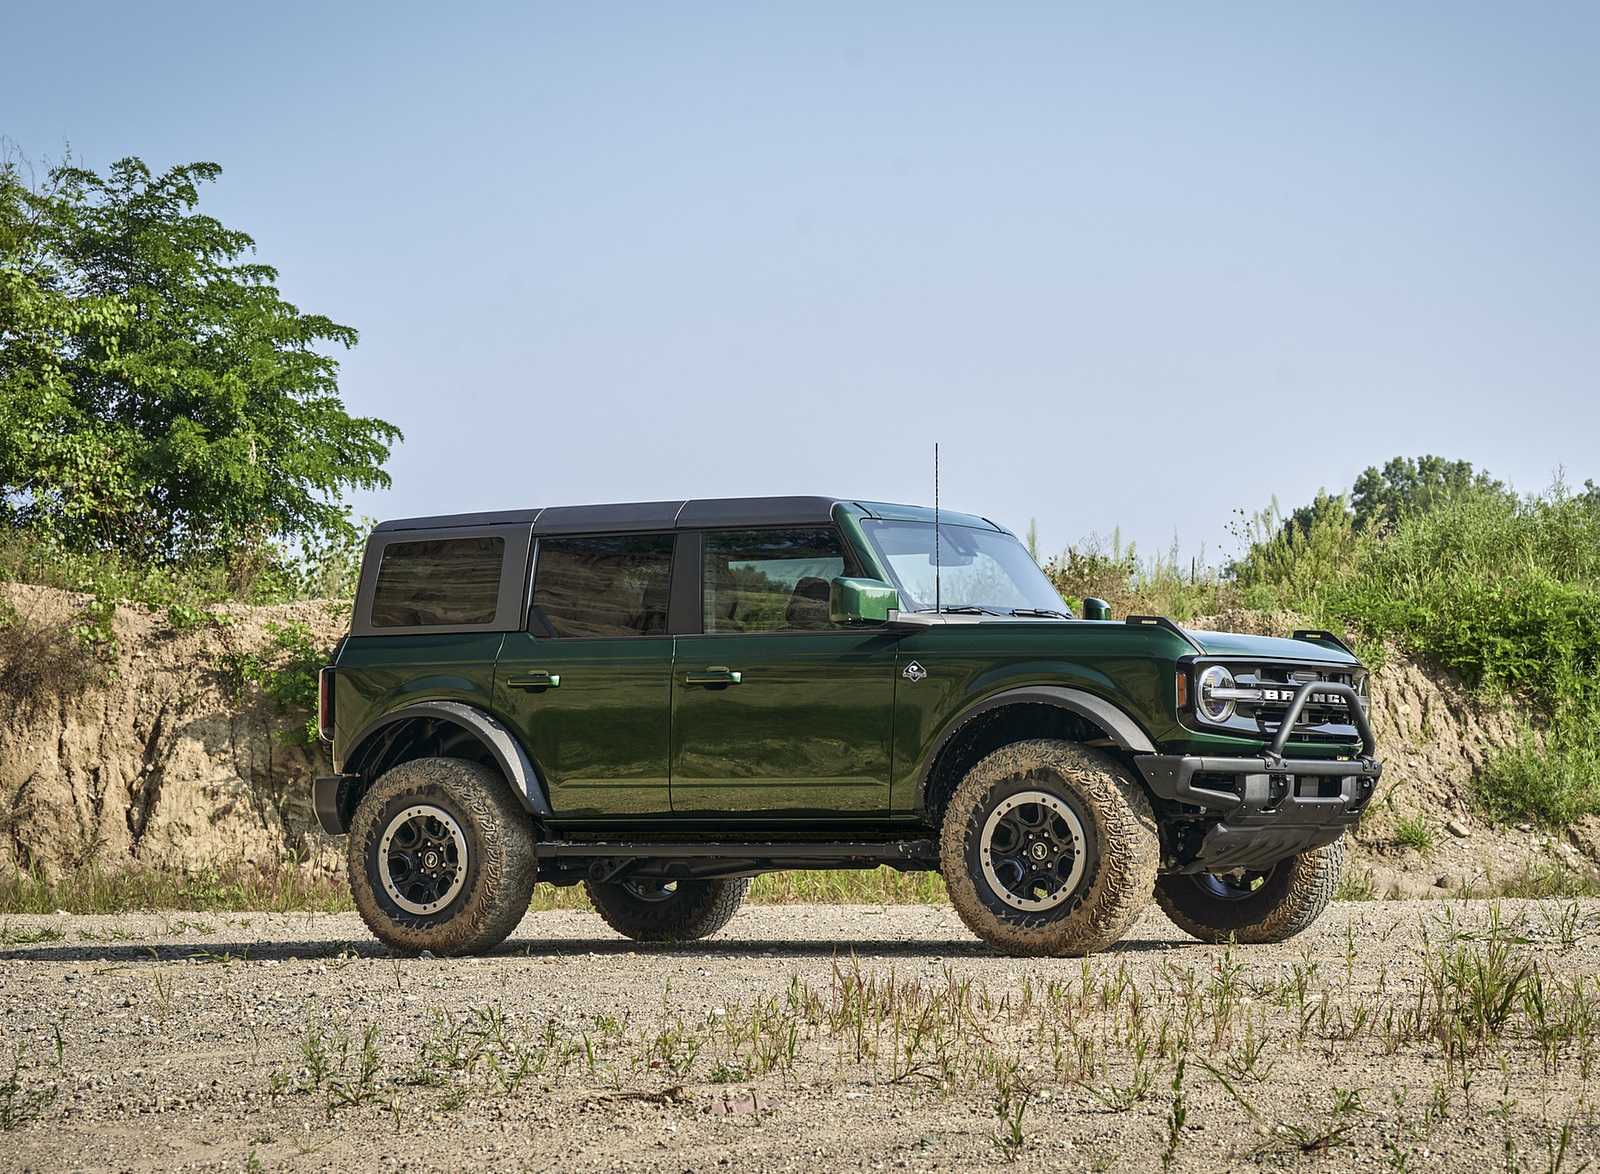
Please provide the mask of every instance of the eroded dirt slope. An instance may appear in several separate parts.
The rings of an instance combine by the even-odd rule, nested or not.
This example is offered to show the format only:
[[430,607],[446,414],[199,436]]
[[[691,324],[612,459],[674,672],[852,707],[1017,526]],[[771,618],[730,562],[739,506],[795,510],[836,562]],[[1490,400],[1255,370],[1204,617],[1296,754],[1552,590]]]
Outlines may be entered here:
[[[120,606],[112,623],[120,649],[110,682],[26,708],[7,700],[0,732],[0,863],[19,862],[57,870],[94,859],[109,868],[133,865],[186,868],[256,861],[274,864],[288,851],[316,854],[327,850],[309,805],[309,782],[321,765],[319,748],[290,745],[278,735],[305,721],[305,714],[285,715],[254,686],[239,679],[235,658],[241,654],[272,655],[273,625],[302,624],[328,646],[349,621],[337,606],[307,603],[268,608],[225,607],[189,631],[173,632],[162,611]],[[88,603],[88,597],[40,588],[0,583],[0,593],[25,625],[61,625]]]

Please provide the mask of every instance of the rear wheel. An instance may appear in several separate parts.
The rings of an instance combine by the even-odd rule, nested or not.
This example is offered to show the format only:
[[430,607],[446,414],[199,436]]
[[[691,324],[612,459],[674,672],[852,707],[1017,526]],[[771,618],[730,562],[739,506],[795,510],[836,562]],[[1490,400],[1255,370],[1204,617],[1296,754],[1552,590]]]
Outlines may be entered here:
[[958,786],[946,813],[941,840],[941,870],[957,913],[978,936],[1003,953],[1022,955],[1083,955],[1107,947],[1122,936],[1148,902],[1154,881],[1159,845],[1152,810],[1140,787],[1115,760],[1073,743],[1041,739],[1005,746],[978,762]]
[[599,915],[611,928],[634,940],[655,942],[695,940],[717,932],[731,920],[749,890],[750,878],[711,880],[668,880],[635,878],[616,882],[585,881],[586,890]]
[[485,951],[502,942],[527,912],[536,874],[534,824],[500,775],[486,766],[460,759],[432,758],[406,762],[385,773],[360,800],[349,829],[349,877],[355,905],[372,933],[398,953],[413,954],[426,950],[441,956]]
[[1345,857],[1345,843],[1342,838],[1329,845],[1283,860],[1265,870],[1239,870],[1223,873],[1167,874],[1156,879],[1155,898],[1172,923],[1200,940],[1210,942],[1272,943],[1285,940],[1307,929],[1327,907],[1337,889]]

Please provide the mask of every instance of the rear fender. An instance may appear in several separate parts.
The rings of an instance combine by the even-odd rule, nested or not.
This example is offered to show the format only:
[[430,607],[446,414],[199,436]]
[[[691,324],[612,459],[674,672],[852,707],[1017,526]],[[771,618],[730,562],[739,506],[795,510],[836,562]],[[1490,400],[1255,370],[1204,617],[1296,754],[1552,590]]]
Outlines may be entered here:
[[352,750],[346,758],[353,763],[359,763],[373,741],[386,729],[403,722],[419,720],[438,721],[461,728],[482,744],[525,808],[540,821],[552,820],[554,815],[549,803],[544,783],[535,765],[509,730],[495,718],[481,710],[459,702],[437,701],[412,704],[390,712],[368,724],[351,740]]

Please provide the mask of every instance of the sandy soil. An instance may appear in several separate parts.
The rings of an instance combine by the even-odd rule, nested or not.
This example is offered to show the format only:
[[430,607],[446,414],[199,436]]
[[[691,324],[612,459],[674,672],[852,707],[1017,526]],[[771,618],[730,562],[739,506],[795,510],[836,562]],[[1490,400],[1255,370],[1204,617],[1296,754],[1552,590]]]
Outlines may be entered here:
[[0,1167],[7,1170],[366,1169],[782,1170],[835,1169],[1178,1169],[1577,1169],[1600,1154],[1593,1079],[1600,1054],[1600,900],[1532,903],[1447,900],[1339,903],[1302,937],[1280,946],[1213,948],[1182,938],[1152,906],[1119,949],[1085,961],[999,958],[968,935],[949,907],[748,907],[714,940],[655,948],[619,940],[589,913],[533,913],[493,957],[393,959],[351,915],[11,916],[0,927]]

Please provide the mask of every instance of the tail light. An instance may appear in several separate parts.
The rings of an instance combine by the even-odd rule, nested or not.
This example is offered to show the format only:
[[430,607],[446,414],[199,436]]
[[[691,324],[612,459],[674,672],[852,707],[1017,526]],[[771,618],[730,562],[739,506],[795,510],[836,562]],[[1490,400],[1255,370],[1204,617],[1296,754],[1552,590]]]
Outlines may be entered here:
[[325,666],[318,671],[318,723],[320,736],[325,742],[332,743],[334,732],[334,676],[335,670],[333,666]]

